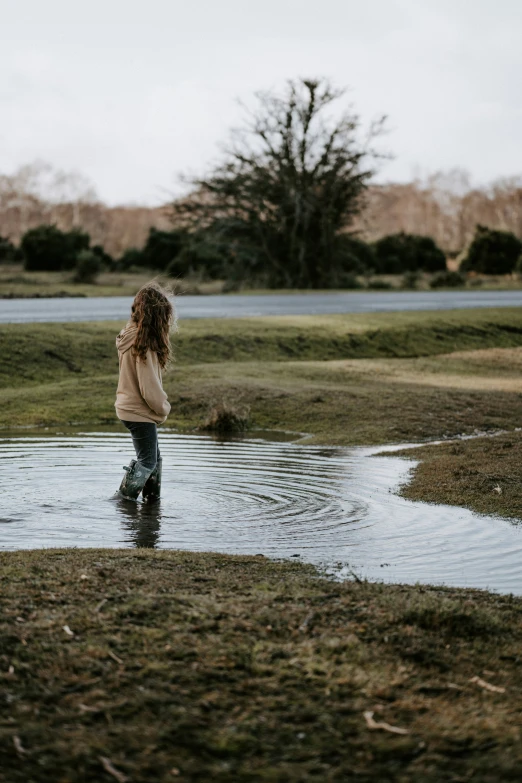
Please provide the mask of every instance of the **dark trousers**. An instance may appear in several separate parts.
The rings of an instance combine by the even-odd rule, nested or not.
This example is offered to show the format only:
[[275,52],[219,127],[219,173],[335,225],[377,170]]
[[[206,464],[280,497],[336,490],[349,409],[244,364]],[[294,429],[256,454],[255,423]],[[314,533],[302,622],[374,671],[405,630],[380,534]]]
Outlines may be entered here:
[[154,470],[160,457],[158,442],[157,426],[155,423],[122,421],[121,423],[130,431],[138,462],[146,468]]

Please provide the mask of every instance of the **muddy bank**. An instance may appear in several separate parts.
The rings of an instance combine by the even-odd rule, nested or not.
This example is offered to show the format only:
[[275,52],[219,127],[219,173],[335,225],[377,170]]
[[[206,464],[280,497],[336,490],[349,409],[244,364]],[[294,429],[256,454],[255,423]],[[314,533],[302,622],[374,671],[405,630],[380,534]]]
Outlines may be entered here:
[[404,498],[434,503],[442,503],[469,508],[484,514],[494,514],[522,521],[522,432],[514,432],[426,446],[394,453],[420,461],[412,473],[410,481],[402,487],[401,493]]

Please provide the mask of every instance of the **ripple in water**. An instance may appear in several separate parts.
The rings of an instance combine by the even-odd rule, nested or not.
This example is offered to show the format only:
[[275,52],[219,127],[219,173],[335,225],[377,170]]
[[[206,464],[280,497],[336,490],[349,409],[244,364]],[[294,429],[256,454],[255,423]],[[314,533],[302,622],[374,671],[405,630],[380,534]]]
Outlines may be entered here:
[[507,520],[477,515],[463,509],[409,502],[393,494],[406,479],[413,463],[391,456],[375,458],[368,449],[340,449],[251,440],[219,442],[207,437],[161,433],[160,440],[164,462],[163,497],[158,505],[109,501],[122,478],[122,466],[133,456],[128,434],[90,433],[76,435],[0,438],[0,548],[5,550],[44,547],[110,547],[133,546],[215,551],[285,557],[296,555],[348,577],[354,572],[362,577],[397,582],[420,582],[479,587],[522,594],[522,530]]

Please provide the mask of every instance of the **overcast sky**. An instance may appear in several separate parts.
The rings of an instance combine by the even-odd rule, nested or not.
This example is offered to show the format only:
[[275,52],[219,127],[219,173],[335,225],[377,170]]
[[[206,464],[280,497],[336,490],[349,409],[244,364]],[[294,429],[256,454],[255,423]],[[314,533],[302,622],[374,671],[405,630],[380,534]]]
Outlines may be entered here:
[[286,78],[327,76],[340,86],[351,86],[350,99],[364,120],[387,113],[390,132],[384,143],[396,157],[382,169],[381,180],[408,180],[417,172],[466,167],[478,183],[522,173],[522,0],[79,0],[0,0],[0,173],[11,173],[20,165],[40,158],[67,170],[77,169],[91,179],[100,197],[111,203],[159,203],[176,188],[176,173],[205,170],[218,153],[218,143],[226,138],[228,128],[238,122],[237,98],[248,99],[255,90],[281,88]]

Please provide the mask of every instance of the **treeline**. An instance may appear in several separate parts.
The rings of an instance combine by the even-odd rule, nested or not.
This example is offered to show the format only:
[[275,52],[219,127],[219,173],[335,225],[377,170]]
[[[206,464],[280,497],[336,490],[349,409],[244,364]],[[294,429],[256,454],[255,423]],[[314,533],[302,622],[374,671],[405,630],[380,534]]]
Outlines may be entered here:
[[[374,186],[384,156],[379,153],[379,139],[385,128],[385,118],[378,118],[365,126],[350,104],[343,108],[344,91],[324,79],[290,79],[281,91],[255,93],[255,101],[211,168],[185,180],[189,195],[170,204],[163,216],[167,225],[150,225],[141,240],[112,249],[99,235],[86,230],[81,222],[95,196],[80,176],[70,176],[45,167],[34,174],[28,169],[16,182],[0,177],[0,201],[13,210],[41,201],[44,192],[50,193],[49,216],[35,227],[27,223],[17,238],[0,223],[4,260],[22,258],[27,270],[75,270],[76,280],[94,280],[101,270],[150,269],[178,278],[227,281],[228,287],[299,288],[308,289],[356,287],[361,276],[435,274],[432,285],[460,285],[465,273],[504,274],[519,270],[522,230],[522,187],[515,180],[490,192],[470,190],[469,181],[456,171],[448,178],[432,178],[428,188],[419,183],[407,186]],[[71,222],[66,226],[58,220],[63,217],[65,197],[71,204]],[[460,263],[460,271],[447,269],[446,256]],[[28,197],[17,201],[17,188]],[[387,215],[389,227],[383,231]]]
[[468,173],[460,168],[436,174],[405,184],[392,183],[369,187],[365,204],[357,224],[358,228],[367,239],[376,239],[384,235],[401,231],[431,236],[447,255],[456,256],[465,252],[473,240],[477,225],[483,225],[495,230],[510,232],[522,240],[522,177],[500,179],[484,186],[474,186]]
[[[522,239],[522,180],[515,178],[500,180],[483,187],[474,187],[465,171],[455,170],[436,174],[408,183],[370,184],[354,227],[363,239],[372,242],[382,237],[403,232],[432,237],[446,255],[456,256],[465,252],[473,239],[477,224],[512,233]],[[53,170],[49,179],[49,165],[38,163],[22,167],[12,175],[0,175],[0,233],[17,245],[28,230],[45,224],[54,225],[66,232],[77,228],[91,235],[93,244],[102,246],[111,257],[118,258],[129,248],[143,247],[151,228],[166,230],[170,229],[169,205],[163,207],[125,206],[109,207],[97,198],[93,188],[76,175]],[[53,186],[54,179],[70,183],[67,191]]]
[[[153,273],[161,273],[176,279],[226,280],[231,290],[236,282],[245,280],[241,259],[235,254],[233,245],[225,244],[221,247],[204,231],[193,233],[186,230],[165,231],[151,228],[143,248],[130,248],[117,258],[112,257],[101,245],[93,244],[90,235],[80,230],[62,231],[55,226],[42,225],[25,233],[18,246],[5,237],[0,237],[0,264],[23,262],[26,271],[71,271],[76,282],[94,282],[102,271],[116,272],[149,270]],[[499,275],[522,271],[522,243],[514,234],[478,226],[473,240],[457,271],[448,272],[445,254],[432,238],[400,232],[369,243],[348,234],[342,237],[340,243],[339,265],[336,275],[335,287],[358,288],[357,277],[380,275],[405,275],[407,280],[420,273],[432,274],[431,286],[455,286],[463,284],[467,273]]]
[[0,174],[0,233],[16,245],[20,243],[22,236],[29,230],[44,225],[54,225],[65,233],[77,229],[90,235],[93,244],[102,246],[107,253],[117,259],[127,248],[143,246],[151,227],[170,229],[170,221],[166,209],[161,207],[155,208],[128,205],[110,207],[99,200],[93,186],[76,172],[64,172],[43,162],[38,161],[21,167],[11,175]]

